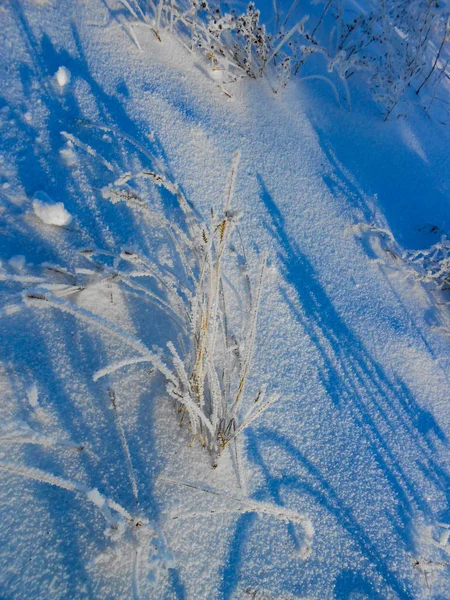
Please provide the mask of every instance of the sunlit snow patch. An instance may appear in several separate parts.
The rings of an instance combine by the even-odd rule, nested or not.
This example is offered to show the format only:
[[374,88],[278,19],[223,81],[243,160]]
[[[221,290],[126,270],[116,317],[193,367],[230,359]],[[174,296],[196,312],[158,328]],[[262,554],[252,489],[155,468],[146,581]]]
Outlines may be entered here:
[[70,81],[71,77],[71,73],[70,72],[66,67],[62,66],[61,65],[55,75],[55,78],[59,86],[62,88],[67,85]]
[[69,212],[65,209],[64,204],[61,202],[54,203],[44,192],[38,192],[34,195],[33,208],[35,214],[40,220],[49,225],[64,226],[68,225],[71,221],[72,217]]

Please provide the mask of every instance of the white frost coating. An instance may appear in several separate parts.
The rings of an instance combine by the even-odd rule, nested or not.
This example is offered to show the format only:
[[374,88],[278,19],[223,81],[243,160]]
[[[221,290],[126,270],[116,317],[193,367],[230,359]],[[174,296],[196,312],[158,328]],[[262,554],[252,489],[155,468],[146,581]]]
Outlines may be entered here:
[[36,216],[43,222],[49,225],[62,226],[66,226],[72,221],[72,217],[68,211],[65,208],[63,202],[52,202],[45,192],[37,192],[34,196],[33,205],[33,209]]
[[105,504],[105,499],[102,495],[98,490],[94,488],[87,492],[87,496],[90,501],[100,508],[102,508]]
[[61,131],[61,135],[71,143],[73,148],[76,146],[100,161],[106,168],[112,172],[114,172],[114,167],[91,147],[87,144],[85,144],[73,135],[64,131]]
[[[208,486],[200,486],[191,483],[178,481],[160,476],[159,479],[168,483],[199,490],[214,496],[218,496],[237,503],[237,506],[229,505],[224,510],[219,507],[214,507],[210,512],[215,513],[226,512],[230,513],[237,512],[242,514],[249,513],[253,513],[270,516],[286,523],[295,523],[299,525],[303,528],[305,535],[299,555],[302,559],[308,558],[311,554],[311,548],[313,539],[315,532],[313,524],[310,518],[306,515],[297,512],[283,506],[255,500],[230,494],[227,492]],[[188,513],[170,513],[169,519],[197,518],[202,516],[202,512],[195,511]]]
[[0,439],[5,440],[12,439],[20,437],[30,436],[33,432],[32,430],[26,422],[21,420],[16,420],[0,425]]
[[[11,275],[0,272],[0,281],[10,282],[31,283],[45,283],[45,279],[41,277],[37,277],[25,275]],[[16,266],[16,259],[19,263],[19,269],[23,266],[20,261],[25,261],[25,258],[22,256],[18,256],[12,258],[9,262],[11,266]]]
[[80,450],[84,447],[69,440],[64,440],[52,437],[48,437],[33,429],[25,421],[17,420],[0,425],[0,441],[3,443],[36,444],[45,447],[55,446],[59,445]]
[[[122,536],[125,530],[126,526],[125,520],[135,523],[134,519],[125,509],[115,502],[110,500],[102,495],[97,489],[91,489],[81,483],[56,476],[38,469],[19,466],[0,462],[0,469],[34,480],[47,483],[66,490],[85,494],[88,500],[97,506],[108,524],[108,528],[104,532],[106,536],[115,541],[119,540]],[[114,515],[111,511],[114,511]]]
[[0,310],[0,315],[5,316],[13,315],[14,314],[18,312],[22,309],[21,305],[9,305]]
[[[24,295],[25,304],[29,306],[35,306],[40,308],[53,307],[70,314],[86,322],[98,325],[98,326],[126,342],[129,345],[146,356],[150,355],[149,351],[141,341],[131,336],[125,331],[113,324],[107,321],[101,317],[85,309],[78,307],[70,302],[62,300],[50,294],[45,295],[39,293],[36,295]],[[167,370],[161,372],[169,378],[171,372]]]
[[95,372],[93,376],[93,381],[96,381],[104,376],[109,375],[126,366],[132,365],[143,362],[147,362],[154,363],[155,359],[155,355],[151,355],[142,357],[138,357],[127,360],[121,361],[108,366]]
[[70,83],[71,78],[71,74],[69,70],[65,67],[61,65],[55,75],[56,83],[62,88],[68,84],[69,83]]

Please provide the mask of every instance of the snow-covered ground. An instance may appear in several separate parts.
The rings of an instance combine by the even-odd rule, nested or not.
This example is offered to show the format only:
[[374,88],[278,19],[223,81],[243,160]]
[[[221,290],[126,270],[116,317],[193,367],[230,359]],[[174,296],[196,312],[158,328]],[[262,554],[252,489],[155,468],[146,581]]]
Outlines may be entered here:
[[[430,288],[416,283],[398,256],[399,249],[428,247],[450,228],[450,130],[415,109],[408,119],[384,121],[363,88],[355,90],[353,111],[337,106],[332,90],[320,80],[293,81],[275,96],[267,79],[239,81],[227,96],[204,63],[168,34],[161,43],[145,25],[133,26],[140,49],[103,0],[12,2],[0,6],[2,41],[0,52],[0,279],[1,287],[0,349],[0,598],[234,599],[238,600],[450,598],[450,380],[449,312]],[[213,470],[209,453],[192,440],[165,388],[163,379],[148,363],[134,360],[141,352],[177,339],[177,327],[154,307],[124,293],[112,274],[118,263],[111,257],[126,249],[174,269],[173,249],[146,214],[108,201],[106,189],[125,174],[159,166],[205,220],[222,207],[234,151],[241,153],[232,207],[243,213],[238,225],[252,280],[256,279],[261,256],[268,256],[244,411],[248,410],[262,384],[281,397],[239,436],[240,476],[227,451]],[[179,218],[174,197],[163,193],[149,197],[162,216]],[[53,282],[54,304],[33,296],[45,277]],[[89,283],[68,298],[58,295],[77,275]],[[113,373],[108,366],[121,361],[131,363]]]

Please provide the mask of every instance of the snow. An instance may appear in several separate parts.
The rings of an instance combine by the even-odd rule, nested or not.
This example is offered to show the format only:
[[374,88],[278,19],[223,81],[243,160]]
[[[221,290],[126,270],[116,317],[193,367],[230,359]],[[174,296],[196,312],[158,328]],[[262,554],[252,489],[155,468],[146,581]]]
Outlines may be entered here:
[[16,270],[22,270],[25,264],[26,260],[24,255],[16,255],[12,257],[11,257],[8,262],[11,267]]
[[[165,598],[246,600],[448,598],[449,581],[450,365],[448,295],[418,281],[403,252],[432,247],[449,228],[450,161],[448,128],[413,108],[408,117],[384,121],[364,86],[352,86],[353,111],[338,107],[331,87],[318,78],[294,81],[274,95],[271,78],[245,79],[231,86],[231,100],[212,78],[210,65],[167,34],[159,41],[147,25],[132,23],[141,51],[133,41],[123,6],[94,0],[84,4],[20,2],[3,9],[5,47],[0,49],[2,88],[0,102],[1,261],[0,348],[0,595],[10,598],[82,598],[108,599]],[[183,193],[208,227],[231,196],[227,217],[236,230],[224,251],[224,292],[234,341],[225,360],[246,363],[246,352],[237,360],[241,329],[255,322],[247,307],[249,276],[256,300],[262,258],[267,256],[251,358],[233,453],[227,448],[217,460],[193,438],[184,409],[169,396],[188,390],[182,359],[191,320],[182,307],[192,306],[188,270],[194,268],[176,195]]]
[[30,405],[32,408],[36,408],[39,406],[38,403],[38,393],[37,386],[34,384],[29,387],[29,388],[26,392]]
[[64,66],[60,66],[55,74],[55,77],[56,81],[60,88],[63,88],[70,83],[71,78],[71,74],[69,70],[65,67]]
[[97,489],[91,489],[87,494],[88,499],[100,508],[103,508],[105,504],[105,499],[100,493]]
[[66,145],[60,150],[60,155],[63,161],[68,167],[75,166],[77,161],[77,156],[72,142],[68,141]]
[[58,226],[62,227],[70,224],[73,218],[65,208],[63,202],[54,202],[43,192],[36,192],[32,205],[33,205],[34,214],[45,224]]

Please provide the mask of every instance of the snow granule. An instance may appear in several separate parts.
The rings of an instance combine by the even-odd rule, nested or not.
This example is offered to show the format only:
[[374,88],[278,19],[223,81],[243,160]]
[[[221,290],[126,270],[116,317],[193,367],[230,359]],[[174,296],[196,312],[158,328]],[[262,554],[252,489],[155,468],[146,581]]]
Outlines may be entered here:
[[55,78],[59,86],[62,88],[67,85],[70,81],[71,77],[71,73],[70,72],[66,67],[62,66],[61,65],[55,75]]
[[65,208],[63,202],[52,202],[50,198],[43,192],[39,192],[34,196],[33,205],[33,209],[36,216],[43,222],[49,225],[64,226],[68,225],[71,221],[72,217],[68,211]]

